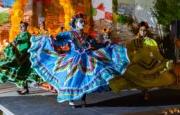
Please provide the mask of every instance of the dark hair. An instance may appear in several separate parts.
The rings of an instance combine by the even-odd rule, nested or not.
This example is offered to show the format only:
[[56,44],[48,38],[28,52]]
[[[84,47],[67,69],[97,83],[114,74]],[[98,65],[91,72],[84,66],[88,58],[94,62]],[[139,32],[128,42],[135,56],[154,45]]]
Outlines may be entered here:
[[139,33],[139,29],[143,26],[145,27],[147,32],[146,35],[146,36],[151,37],[153,37],[153,33],[149,30],[149,26],[147,22],[143,21],[139,23],[138,26],[138,31]]
[[75,21],[76,23],[77,19],[81,18],[84,19],[84,14],[80,13],[79,13],[74,16],[73,17],[70,23],[70,25],[73,29],[77,26],[75,26]]
[[149,27],[148,23],[143,21],[138,24],[138,28],[143,27],[141,26],[145,26],[146,29],[150,28]]
[[27,28],[29,24],[26,22],[21,21],[20,24],[24,24]]
[[64,31],[65,27],[64,29],[64,26],[61,26],[60,29],[62,31]]

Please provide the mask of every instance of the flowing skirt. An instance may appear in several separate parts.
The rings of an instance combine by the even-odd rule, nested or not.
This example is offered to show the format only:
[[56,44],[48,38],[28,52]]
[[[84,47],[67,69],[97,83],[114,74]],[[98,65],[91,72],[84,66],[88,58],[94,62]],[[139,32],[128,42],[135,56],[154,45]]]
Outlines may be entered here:
[[29,50],[30,55],[30,59],[32,66],[38,74],[42,79],[50,84],[57,90],[58,94],[57,98],[58,102],[62,102],[72,100],[77,100],[81,98],[85,94],[94,92],[98,90],[98,91],[103,89],[103,87],[107,87],[109,83],[109,80],[113,78],[117,75],[121,75],[125,72],[126,68],[129,63],[129,59],[127,55],[127,49],[122,45],[112,45],[102,48],[95,50],[75,50],[71,49],[67,52],[62,54],[59,53],[54,49],[52,39],[46,36],[31,36],[31,47]]
[[4,50],[3,56],[0,60],[0,83],[4,83],[8,81],[13,83],[17,85],[16,86],[21,88],[25,86],[27,81],[30,82],[35,82],[40,81],[40,79],[37,75],[35,71],[31,68],[31,64],[29,60],[29,55],[28,53],[24,53],[20,54],[19,50],[14,46],[11,44],[9,44]]

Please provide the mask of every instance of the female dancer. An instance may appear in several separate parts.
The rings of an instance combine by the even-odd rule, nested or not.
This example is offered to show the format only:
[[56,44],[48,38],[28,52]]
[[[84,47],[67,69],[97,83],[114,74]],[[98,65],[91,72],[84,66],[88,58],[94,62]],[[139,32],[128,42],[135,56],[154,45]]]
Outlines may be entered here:
[[[126,69],[127,65],[129,64],[129,60],[127,54],[126,48],[122,45],[111,44],[107,46],[102,44],[97,44],[96,41],[89,36],[85,33],[83,31],[85,25],[84,18],[83,14],[78,14],[73,17],[71,24],[72,29],[71,31],[63,32],[57,35],[56,40],[52,39],[47,39],[47,37],[35,37],[31,39],[32,45],[29,51],[31,55],[30,59],[32,63],[32,66],[42,79],[54,86],[58,93],[58,97],[57,98],[58,102],[70,101],[69,105],[74,105],[73,100],[83,99],[87,93],[91,93],[96,91],[100,91],[107,87],[110,79],[114,78],[114,75],[122,75]],[[86,104],[84,99],[84,104]]]
[[36,75],[38,74],[33,74],[31,67],[31,64],[29,60],[29,54],[27,51],[30,46],[30,38],[31,36],[29,32],[27,31],[28,23],[24,22],[21,22],[20,25],[20,33],[18,34],[13,42],[9,44],[8,45],[4,50],[4,56],[0,61],[0,83],[4,83],[8,81],[15,83],[19,88],[17,91],[19,94],[23,95],[29,93],[28,86],[28,81],[36,81]]
[[[161,54],[159,50],[157,42],[153,39],[148,36],[148,31],[149,25],[145,22],[141,22],[139,25],[139,31],[135,40],[134,38],[128,45],[127,43],[128,55],[129,57],[131,62],[128,67],[127,70],[123,76],[124,77],[112,79],[110,83],[110,86],[113,91],[118,92],[126,88],[138,88],[145,91],[149,88],[167,86],[173,84],[175,81],[175,76],[169,71],[172,70],[172,61],[165,59]],[[147,99],[146,92],[145,93],[144,98]]]

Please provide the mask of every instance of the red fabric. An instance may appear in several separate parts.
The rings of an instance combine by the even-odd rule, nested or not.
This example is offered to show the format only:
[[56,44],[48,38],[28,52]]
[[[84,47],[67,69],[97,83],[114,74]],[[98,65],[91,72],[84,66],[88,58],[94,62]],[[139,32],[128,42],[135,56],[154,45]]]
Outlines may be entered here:
[[113,13],[105,12],[105,19],[110,20],[112,20],[113,19],[112,14]]
[[95,39],[97,36],[97,32],[95,31],[90,31],[89,35],[93,38]]
[[75,35],[75,36],[78,40],[81,44],[83,42],[83,38],[79,36],[79,35],[76,31],[72,31],[73,35]]
[[105,11],[105,8],[103,3],[102,3],[96,8],[103,11]]

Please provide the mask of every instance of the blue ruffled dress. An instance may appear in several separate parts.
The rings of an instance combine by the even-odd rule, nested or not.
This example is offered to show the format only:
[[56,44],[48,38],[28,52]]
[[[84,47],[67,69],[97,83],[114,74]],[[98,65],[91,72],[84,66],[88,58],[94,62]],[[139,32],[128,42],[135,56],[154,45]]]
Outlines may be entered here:
[[[78,33],[74,31],[67,31],[69,32],[64,32],[57,35],[56,40],[52,39],[47,36],[31,36],[31,47],[29,50],[30,55],[30,59],[32,66],[41,78],[45,81],[52,85],[57,90],[58,94],[57,98],[58,102],[62,102],[72,100],[76,100],[81,99],[84,94],[91,93],[104,88],[102,87],[107,87],[110,79],[114,78],[115,75],[121,75],[125,72],[126,68],[129,63],[129,59],[127,55],[127,49],[122,45],[111,44],[105,46],[101,44],[97,44],[94,40],[89,38],[85,34],[83,37],[79,37]],[[58,49],[66,45],[69,45],[69,50],[64,52]],[[92,46],[94,48],[88,48]]]

